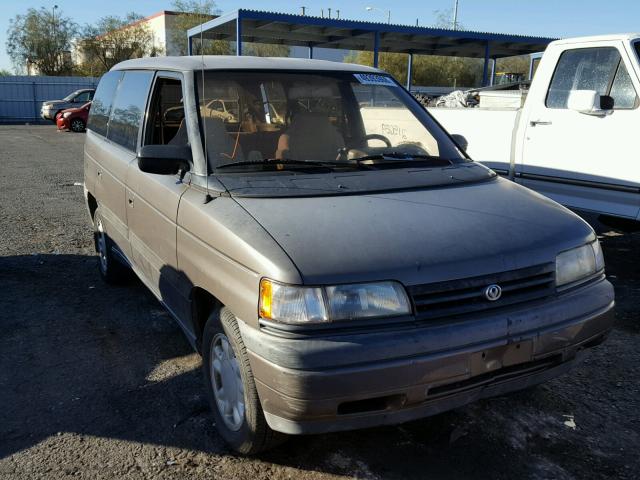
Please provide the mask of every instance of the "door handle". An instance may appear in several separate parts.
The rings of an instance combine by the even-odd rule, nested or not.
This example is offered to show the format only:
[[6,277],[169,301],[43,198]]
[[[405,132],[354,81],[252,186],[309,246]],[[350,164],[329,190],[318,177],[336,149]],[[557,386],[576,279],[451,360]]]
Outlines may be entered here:
[[134,199],[130,197],[128,199],[128,203],[130,207],[134,207]]
[[534,127],[538,125],[551,125],[552,123],[551,121],[539,120],[533,120],[531,121],[530,122],[530,126]]

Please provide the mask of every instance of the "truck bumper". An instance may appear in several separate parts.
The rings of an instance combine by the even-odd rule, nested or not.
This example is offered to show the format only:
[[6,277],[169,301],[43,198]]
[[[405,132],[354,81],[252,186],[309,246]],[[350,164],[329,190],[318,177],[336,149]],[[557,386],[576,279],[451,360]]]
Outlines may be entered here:
[[569,370],[583,350],[602,342],[614,322],[614,294],[610,282],[602,280],[541,302],[466,319],[369,332],[286,338],[239,322],[252,367],[258,392],[266,419],[272,429],[289,434],[321,433],[405,422],[456,408],[476,400],[528,387],[548,380]]

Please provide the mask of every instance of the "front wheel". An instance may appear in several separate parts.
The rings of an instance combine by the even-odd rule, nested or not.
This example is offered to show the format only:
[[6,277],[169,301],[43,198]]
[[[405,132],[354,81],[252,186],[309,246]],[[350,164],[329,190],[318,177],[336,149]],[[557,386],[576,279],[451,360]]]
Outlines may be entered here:
[[232,448],[242,454],[253,455],[275,447],[284,441],[285,436],[272,430],[267,423],[258,396],[248,356],[234,315],[226,308],[213,310],[209,317],[204,330],[202,347],[203,357],[203,370],[206,389],[218,432]]

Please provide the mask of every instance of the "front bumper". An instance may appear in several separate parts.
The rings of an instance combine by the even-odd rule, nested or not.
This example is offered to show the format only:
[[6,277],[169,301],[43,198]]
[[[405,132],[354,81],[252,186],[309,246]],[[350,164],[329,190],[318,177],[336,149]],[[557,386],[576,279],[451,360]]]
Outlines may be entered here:
[[56,119],[56,123],[58,130],[69,130],[69,126],[67,122],[67,119],[62,116],[60,116]]
[[319,433],[399,423],[443,412],[479,399],[538,384],[569,370],[581,351],[602,342],[613,323],[614,293],[610,283],[603,279],[573,291],[539,302],[455,321],[432,322],[428,324],[363,333],[348,333],[302,338],[288,338],[252,328],[240,321],[241,332],[246,345],[263,409],[268,423],[275,430],[291,434]]

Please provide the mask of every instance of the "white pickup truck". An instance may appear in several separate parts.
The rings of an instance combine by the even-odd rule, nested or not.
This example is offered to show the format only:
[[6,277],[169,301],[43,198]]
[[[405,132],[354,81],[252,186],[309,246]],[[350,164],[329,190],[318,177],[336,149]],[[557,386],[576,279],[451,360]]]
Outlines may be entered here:
[[640,220],[640,99],[640,34],[626,34],[568,39],[552,42],[544,53],[522,109],[452,108],[428,108],[429,112],[451,133],[461,135],[465,138],[469,155],[500,173],[569,207],[619,217]]

